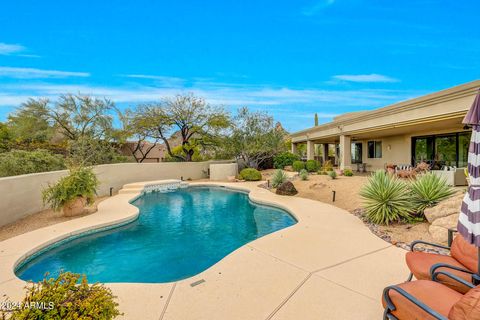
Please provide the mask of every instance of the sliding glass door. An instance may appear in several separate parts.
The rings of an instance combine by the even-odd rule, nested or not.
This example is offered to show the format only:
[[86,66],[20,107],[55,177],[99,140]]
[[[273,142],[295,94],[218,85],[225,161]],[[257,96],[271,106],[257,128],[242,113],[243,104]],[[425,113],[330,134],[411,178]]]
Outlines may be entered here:
[[416,137],[412,137],[412,165],[415,165],[420,162],[428,162],[432,167],[432,169],[439,170],[446,166],[466,167],[467,166],[469,141],[471,133],[469,132],[457,133]]

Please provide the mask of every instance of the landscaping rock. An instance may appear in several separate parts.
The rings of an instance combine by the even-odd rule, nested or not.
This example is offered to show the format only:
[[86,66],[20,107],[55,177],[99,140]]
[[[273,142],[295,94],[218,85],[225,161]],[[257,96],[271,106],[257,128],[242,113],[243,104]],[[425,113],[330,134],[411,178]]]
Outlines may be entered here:
[[293,171],[293,167],[291,166],[285,166],[284,169],[286,171],[292,172]]
[[459,193],[441,202],[435,207],[425,209],[424,213],[426,218],[428,222],[432,223],[438,219],[449,216],[454,214],[458,214],[460,211],[461,205],[464,195],[463,193]]
[[292,196],[297,194],[298,192],[295,187],[291,181],[287,181],[283,183],[276,189],[276,194],[283,195]]

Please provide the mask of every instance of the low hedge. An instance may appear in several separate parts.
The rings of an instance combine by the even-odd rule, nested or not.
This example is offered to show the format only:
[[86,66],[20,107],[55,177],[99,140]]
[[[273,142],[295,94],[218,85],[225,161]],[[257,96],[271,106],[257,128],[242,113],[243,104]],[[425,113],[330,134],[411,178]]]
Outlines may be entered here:
[[305,164],[305,167],[308,172],[314,172],[318,171],[319,167],[319,163],[315,160],[307,160]]
[[294,171],[299,172],[303,169],[305,169],[305,163],[302,161],[294,161],[292,165]]
[[259,181],[263,178],[262,177],[261,173],[257,170],[253,168],[246,168],[242,170],[241,169],[240,176],[241,176],[243,180],[250,181]]
[[296,161],[300,160],[300,156],[296,154],[289,152],[284,152],[277,154],[274,158],[274,168],[278,169],[282,169],[286,166],[292,166],[293,162]]

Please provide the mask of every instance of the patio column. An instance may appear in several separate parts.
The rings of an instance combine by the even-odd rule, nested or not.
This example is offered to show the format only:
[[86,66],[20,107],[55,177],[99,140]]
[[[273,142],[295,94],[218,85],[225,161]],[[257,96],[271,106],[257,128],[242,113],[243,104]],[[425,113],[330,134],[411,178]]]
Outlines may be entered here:
[[328,145],[329,144],[325,143],[323,144],[322,145],[322,163],[325,163],[328,159]]
[[339,165],[341,170],[351,166],[351,136],[341,135],[340,138],[340,142],[339,146],[340,152],[340,161]]
[[312,141],[307,140],[307,160],[314,160],[314,142]]
[[292,142],[291,145],[291,153],[296,154],[297,154],[297,144]]

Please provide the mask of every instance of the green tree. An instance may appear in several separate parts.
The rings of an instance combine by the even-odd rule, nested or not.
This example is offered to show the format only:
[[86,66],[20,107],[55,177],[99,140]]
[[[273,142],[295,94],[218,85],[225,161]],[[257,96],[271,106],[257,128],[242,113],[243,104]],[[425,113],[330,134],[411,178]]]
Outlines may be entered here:
[[4,152],[9,150],[12,144],[12,137],[11,132],[8,126],[4,123],[0,123],[0,152]]
[[137,163],[142,163],[148,156],[151,151],[158,145],[160,138],[156,132],[159,119],[155,116],[156,112],[150,112],[147,106],[139,106],[134,109],[128,109],[123,112],[117,112],[122,123],[122,130],[120,130],[118,140],[131,154]]
[[279,126],[274,124],[274,118],[263,112],[252,112],[246,107],[238,109],[238,113],[233,120],[233,128],[230,136],[225,139],[225,146],[231,151],[229,152],[245,165],[250,167],[257,168],[263,164],[268,159],[273,158],[276,154],[286,150],[285,145],[286,132]]
[[13,113],[8,116],[8,126],[11,130],[12,138],[18,143],[28,144],[37,143],[46,143],[51,139],[55,131],[52,120],[49,116],[48,111],[48,107],[49,101],[45,99],[30,99],[24,103]]
[[[209,104],[203,99],[190,95],[178,95],[172,99],[165,99],[159,103],[143,106],[145,116],[156,121],[156,129],[150,138],[159,139],[165,144],[168,153],[170,157],[178,161],[192,161],[196,150],[201,150],[214,149],[223,133],[230,125],[230,121],[228,113],[222,108],[213,106]],[[178,133],[179,141],[179,145],[181,145],[181,153],[174,154],[173,150],[173,146],[169,138],[174,133]]]
[[318,126],[319,122],[318,121],[318,114],[316,113],[315,112],[314,121],[315,126]]

